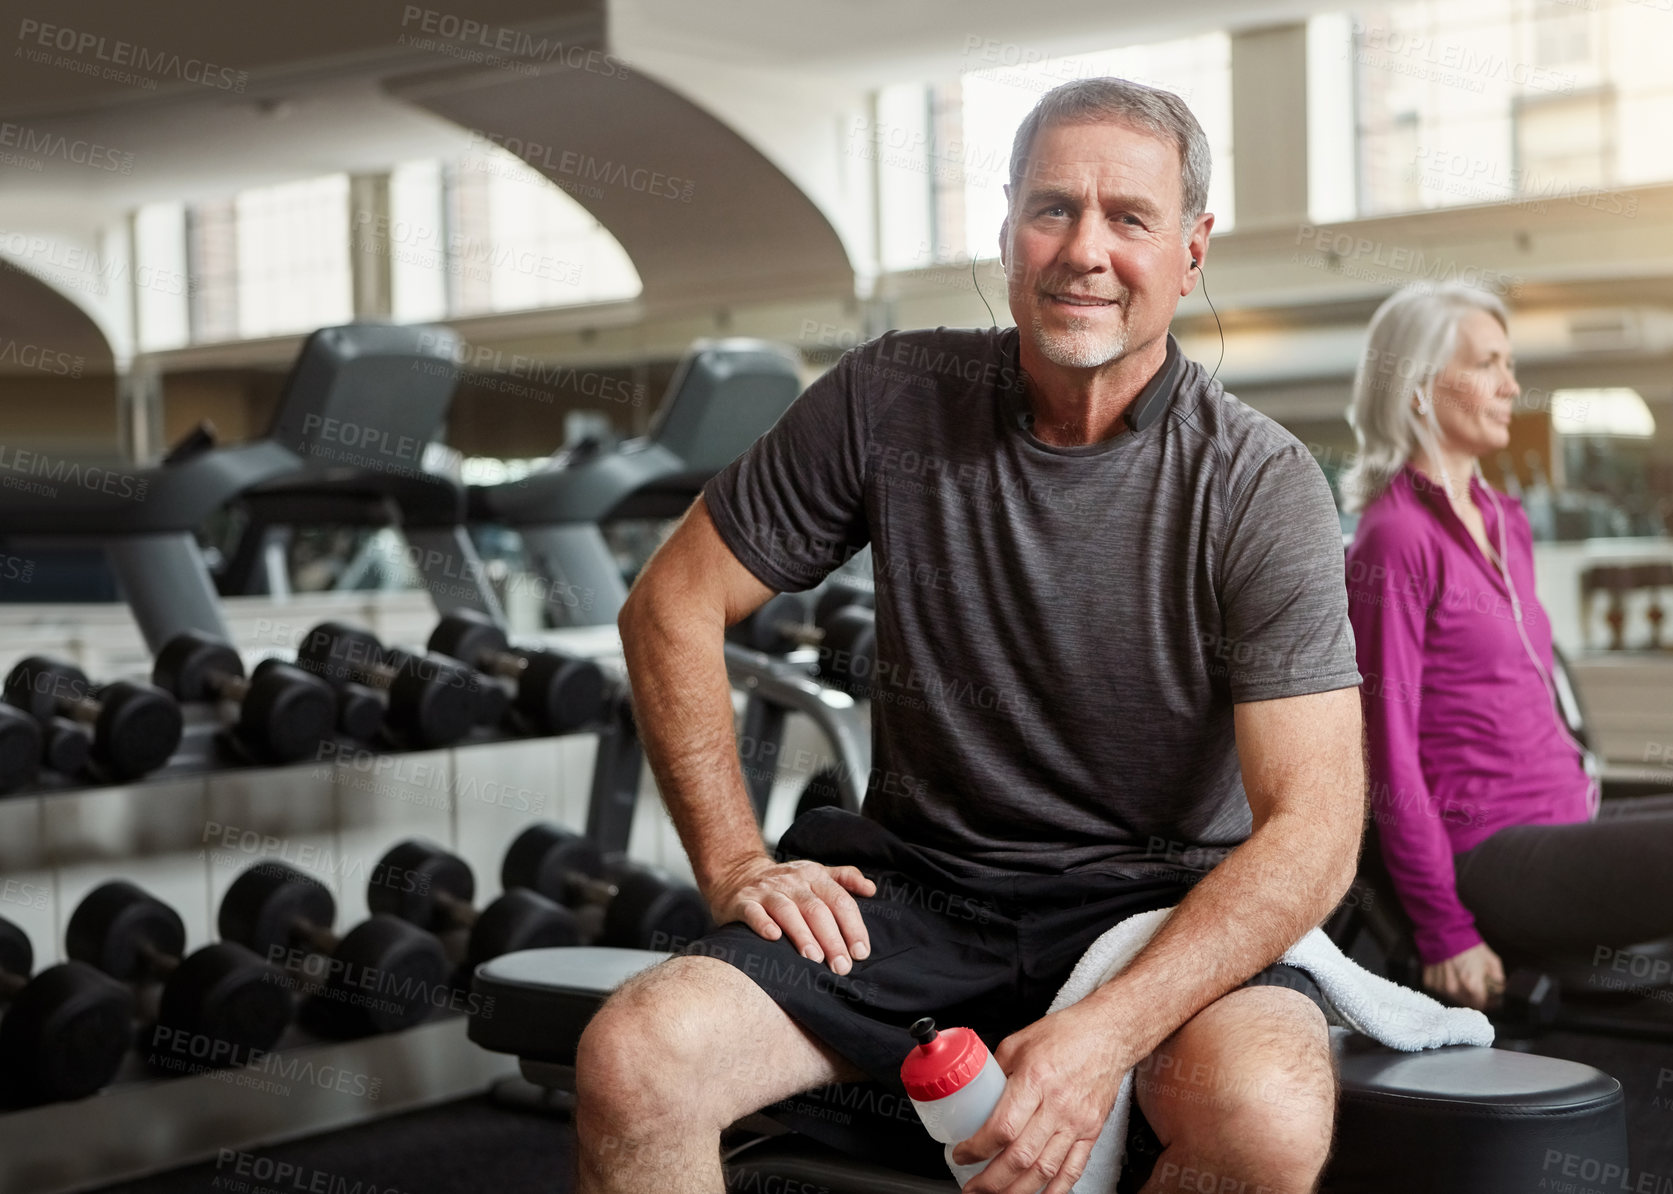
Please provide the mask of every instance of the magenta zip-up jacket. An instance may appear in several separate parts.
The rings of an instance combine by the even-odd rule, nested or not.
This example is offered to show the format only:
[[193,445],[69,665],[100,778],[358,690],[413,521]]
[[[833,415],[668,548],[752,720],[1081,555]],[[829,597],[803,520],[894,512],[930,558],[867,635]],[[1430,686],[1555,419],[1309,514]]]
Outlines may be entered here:
[[[1504,510],[1510,572],[1532,658],[1520,638],[1511,590],[1456,514],[1438,485],[1407,464],[1363,514],[1346,558],[1349,611],[1355,637],[1368,744],[1372,807],[1384,861],[1413,926],[1422,963],[1438,963],[1482,942],[1471,915],[1457,896],[1453,858],[1510,825],[1584,822],[1594,815],[1594,794],[1579,751],[1565,731],[1546,681],[1553,663],[1550,621],[1536,598],[1530,527],[1519,501],[1493,493]],[[1499,519],[1485,484],[1472,477],[1471,490],[1496,552],[1500,543]]]

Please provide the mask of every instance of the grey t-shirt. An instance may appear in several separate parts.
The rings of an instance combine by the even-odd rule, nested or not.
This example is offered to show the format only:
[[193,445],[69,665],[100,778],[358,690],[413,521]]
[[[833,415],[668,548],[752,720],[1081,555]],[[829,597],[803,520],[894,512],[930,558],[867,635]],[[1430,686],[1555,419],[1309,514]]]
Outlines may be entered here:
[[1141,428],[1083,447],[1052,446],[1033,436],[1015,328],[891,333],[847,352],[760,440],[707,484],[703,497],[721,536],[744,566],[775,591],[808,589],[869,541],[876,575],[878,667],[873,682],[873,770],[863,812],[961,876],[1094,870],[1123,875],[1198,871],[1247,838],[1253,827],[1234,742],[1233,705],[1355,686],[1360,682],[1347,612],[1339,525],[1326,479],[1301,443],[1270,419],[1236,400],[1168,342],[1169,359],[1132,406]]

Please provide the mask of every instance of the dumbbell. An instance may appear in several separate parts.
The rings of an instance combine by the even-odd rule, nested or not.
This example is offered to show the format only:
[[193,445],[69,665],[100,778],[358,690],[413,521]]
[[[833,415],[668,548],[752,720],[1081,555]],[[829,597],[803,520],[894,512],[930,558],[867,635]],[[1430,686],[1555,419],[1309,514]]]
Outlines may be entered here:
[[261,863],[242,872],[224,895],[217,918],[221,938],[244,945],[268,961],[299,954],[306,976],[310,958],[323,958],[326,977],[320,991],[319,1018],[336,1034],[395,1031],[420,1023],[436,1005],[436,993],[448,991],[448,961],[437,938],[394,916],[374,915],[339,938],[332,931],[337,906],[329,890],[315,878],[283,863]]
[[823,625],[829,617],[839,610],[852,606],[875,610],[875,587],[853,577],[832,575],[820,588],[814,605],[813,616],[816,624]]
[[186,630],[172,637],[157,654],[152,673],[153,684],[183,701],[226,701],[239,705],[235,733],[254,753],[271,763],[291,763],[317,753],[319,744],[330,737],[337,713],[336,699],[329,685],[317,677],[276,659],[264,660],[247,679],[240,655],[229,643],[198,631]]
[[[334,688],[327,682],[326,687],[332,698],[333,719],[332,723],[337,731],[352,739],[369,741],[375,738],[383,722],[385,702],[380,693],[360,684],[349,682]],[[256,683],[269,670],[281,668],[297,671],[303,670],[274,656],[259,660],[251,672],[251,682]],[[318,680],[312,673],[303,671],[305,675]]]
[[48,968],[30,979],[34,953],[27,935],[14,924],[0,918],[0,999],[10,1005],[0,1023],[0,1085],[5,1086],[9,1101],[42,1102],[81,1099],[106,1086],[114,1078],[132,1043],[135,1000],[129,989],[90,966],[74,961]]
[[476,888],[472,870],[464,860],[434,842],[408,838],[389,849],[374,870],[367,889],[368,906],[374,913],[392,915],[437,935],[464,928],[469,933],[462,975],[466,981],[479,963],[519,950],[578,945],[581,939],[581,928],[572,910],[529,888],[510,889],[479,912],[472,904]]
[[[36,780],[42,769],[65,775],[75,775],[82,771],[90,758],[91,738],[82,726],[63,717],[52,717],[43,726],[27,713],[9,704],[0,702],[0,795],[17,790]],[[29,743],[32,738],[36,742],[31,763]]]
[[[381,694],[363,685],[350,681],[334,687],[328,683],[327,688],[333,699],[333,724],[336,730],[347,737],[359,741],[370,741],[375,738],[383,722],[385,702]],[[274,657],[259,660],[251,672],[250,679],[253,685],[269,670],[280,667],[303,670]],[[313,673],[303,672],[311,677]]]
[[485,616],[474,611],[458,611],[442,618],[428,640],[428,650],[460,661],[482,673],[510,680],[516,690],[512,705],[535,733],[566,734],[598,721],[604,709],[605,683],[603,672],[595,662],[550,650],[512,648],[502,630]]
[[64,717],[54,717],[40,727],[41,737],[40,761],[43,768],[64,775],[76,775],[85,768],[91,756],[92,742],[91,736],[83,726]]
[[799,647],[820,645],[824,638],[823,630],[835,614],[850,607],[875,608],[875,594],[872,588],[854,578],[832,576],[813,591],[778,593],[748,616],[728,629],[728,637],[736,643],[767,654],[784,654]]
[[876,669],[876,637],[874,609],[858,604],[848,604],[829,609],[819,622],[824,635],[819,643],[820,677],[824,683],[848,693],[858,699],[868,699]]
[[596,923],[595,937],[605,944],[624,948],[667,949],[671,940],[693,940],[713,927],[707,904],[697,889],[641,864],[605,859],[593,841],[555,824],[541,823],[529,827],[512,842],[502,862],[502,885],[505,889],[528,888],[579,909],[590,927]]
[[869,694],[870,680],[875,667],[875,613],[865,590],[842,582],[828,585],[815,600],[805,593],[780,593],[727,631],[730,638],[741,645],[768,654],[785,654],[799,647],[818,647],[822,679],[860,699]]
[[443,747],[458,741],[469,733],[475,721],[480,679],[460,662],[435,655],[419,656],[383,646],[373,634],[334,621],[316,625],[303,640],[297,655],[297,665],[338,687],[352,682],[381,693],[385,702],[385,726],[419,747]]
[[4,681],[5,701],[27,712],[43,725],[59,715],[92,728],[92,759],[117,781],[136,778],[156,769],[172,756],[180,743],[184,721],[177,701],[165,691],[150,684],[116,681],[95,690],[85,673],[72,665],[33,655],[17,664]]
[[349,738],[359,741],[370,741],[376,736],[383,722],[385,702],[378,692],[364,685],[350,681],[335,687],[337,729]]
[[75,907],[66,929],[66,953],[124,984],[162,982],[155,1011],[149,1061],[156,1065],[171,1059],[212,1068],[241,1065],[272,1049],[292,1019],[292,1000],[282,972],[244,946],[230,940],[211,944],[185,956],[185,927],[175,910],[129,881],[115,880],[95,888]]
[[0,706],[0,795],[14,792],[28,786],[36,780],[43,753],[43,742],[40,728],[36,720],[23,711],[8,704]]
[[770,655],[785,654],[801,646],[816,645],[822,636],[810,620],[811,608],[808,593],[779,593],[770,598],[749,615],[728,629],[727,637],[742,646]]

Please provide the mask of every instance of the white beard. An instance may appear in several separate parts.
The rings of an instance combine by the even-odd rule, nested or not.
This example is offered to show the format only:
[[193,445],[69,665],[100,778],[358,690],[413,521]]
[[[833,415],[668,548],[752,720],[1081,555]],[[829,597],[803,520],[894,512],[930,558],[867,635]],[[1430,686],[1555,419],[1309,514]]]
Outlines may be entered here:
[[1090,326],[1080,330],[1049,331],[1045,328],[1042,313],[1036,308],[1032,321],[1035,343],[1047,360],[1063,368],[1089,369],[1101,366],[1124,355],[1128,346],[1128,327],[1124,317],[1118,327],[1109,333],[1101,333]]

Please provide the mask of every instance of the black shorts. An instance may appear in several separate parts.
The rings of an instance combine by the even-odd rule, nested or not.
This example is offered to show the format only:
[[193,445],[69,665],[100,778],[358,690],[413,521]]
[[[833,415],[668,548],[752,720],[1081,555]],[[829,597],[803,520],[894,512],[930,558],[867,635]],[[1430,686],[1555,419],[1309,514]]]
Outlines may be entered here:
[[[871,952],[843,977],[801,956],[786,936],[770,942],[741,922],[728,923],[682,950],[725,960],[750,977],[801,1026],[867,1073],[878,1088],[865,1099],[869,1111],[901,1124],[916,1141],[928,1141],[899,1081],[899,1067],[914,1044],[907,1027],[920,1016],[933,1016],[939,1025],[972,1027],[992,1049],[1006,1036],[1042,1017],[1083,953],[1100,935],[1130,915],[1179,904],[1192,886],[1179,876],[1135,879],[1098,875],[1015,875],[980,881],[958,878],[875,821],[835,808],[822,808],[799,817],[779,842],[779,857],[855,866],[877,885],[875,897],[854,897],[868,930]],[[875,1115],[859,1114],[855,1091],[829,1089],[778,1104],[774,1115],[800,1110],[816,1123],[794,1125],[845,1150],[872,1156],[877,1150],[841,1130],[851,1127],[877,1145]],[[1292,986],[1323,1007],[1322,996],[1308,974],[1277,963],[1243,984]],[[937,1145],[927,1172],[946,1173]],[[1142,1116],[1133,1116],[1140,1135]]]

